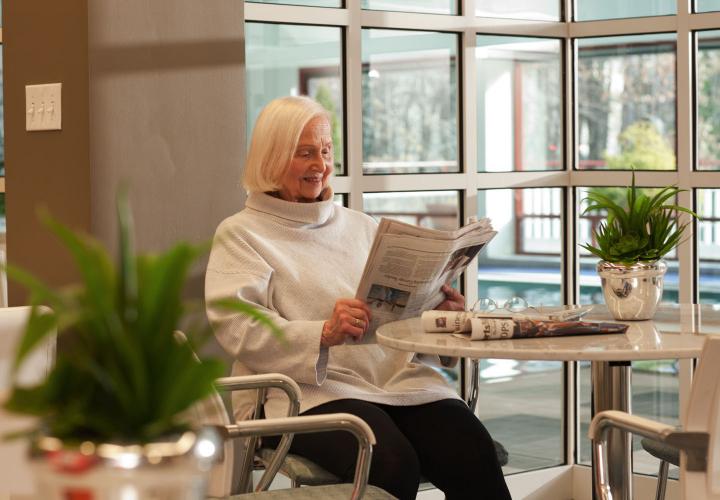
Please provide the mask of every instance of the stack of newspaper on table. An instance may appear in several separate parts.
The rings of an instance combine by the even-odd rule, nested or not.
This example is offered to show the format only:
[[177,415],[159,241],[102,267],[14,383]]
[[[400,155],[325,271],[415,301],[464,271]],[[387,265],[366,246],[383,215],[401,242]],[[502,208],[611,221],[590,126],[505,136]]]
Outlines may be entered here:
[[488,218],[484,218],[453,231],[447,231],[425,228],[393,220],[383,218],[380,223],[355,297],[367,302],[372,314],[369,328],[360,343],[374,342],[374,331],[381,325],[388,322],[418,316],[423,312],[439,305],[445,298],[441,290],[442,284],[450,284],[459,276],[478,253],[496,234]]
[[518,338],[527,338],[601,334],[624,333],[629,327],[625,324],[604,322],[582,321],[582,316],[589,312],[592,306],[546,309],[542,311],[526,312],[516,314],[494,313],[480,313],[469,311],[426,311],[422,313],[422,323],[424,331],[430,333],[451,333],[469,336],[471,340],[488,340]]

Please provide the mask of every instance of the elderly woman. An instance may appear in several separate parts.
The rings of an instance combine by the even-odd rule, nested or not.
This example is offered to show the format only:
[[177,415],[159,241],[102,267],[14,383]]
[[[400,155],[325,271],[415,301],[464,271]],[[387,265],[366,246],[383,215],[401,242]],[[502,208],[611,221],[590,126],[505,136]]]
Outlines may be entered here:
[[[371,216],[335,205],[329,180],[333,170],[333,146],[328,112],[307,97],[285,97],[268,103],[257,119],[245,167],[243,182],[248,194],[245,209],[223,221],[217,229],[206,274],[206,299],[237,297],[261,309],[283,329],[288,345],[281,345],[264,327],[248,317],[211,308],[207,312],[220,342],[234,358],[233,375],[279,371],[295,379],[302,389],[301,415],[343,412],[355,414],[368,422],[376,437],[369,482],[402,499],[415,498],[421,474],[445,493],[448,499],[510,499],[490,436],[482,424],[436,371],[416,360],[413,355],[374,344],[355,345],[347,340],[363,337],[372,313],[364,301],[353,298],[377,227]],[[291,451],[315,462],[345,480],[352,481],[357,449],[353,438],[344,432],[295,436]],[[283,417],[287,403],[281,393],[269,391],[264,407],[266,417]],[[437,308],[464,309],[464,297],[451,287],[443,287],[447,299]],[[236,418],[246,418],[249,405],[235,400]]]

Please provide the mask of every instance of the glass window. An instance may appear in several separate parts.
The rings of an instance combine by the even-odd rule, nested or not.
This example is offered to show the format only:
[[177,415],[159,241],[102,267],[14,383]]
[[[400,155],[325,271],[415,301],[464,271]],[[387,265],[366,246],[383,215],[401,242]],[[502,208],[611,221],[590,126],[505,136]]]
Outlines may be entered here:
[[459,168],[457,35],[433,32],[362,29],[362,47],[363,171],[368,174],[396,173],[459,172]]
[[560,277],[562,273],[560,259],[563,238],[562,227],[562,188],[528,188],[524,189],[502,189],[482,190],[478,192],[478,217],[490,217],[497,234],[478,257],[478,293],[480,297],[492,298],[499,304],[513,296],[522,296],[532,305],[558,305],[563,303]]
[[[562,304],[560,277],[562,273],[560,261],[562,235],[562,188],[485,189],[478,192],[478,217],[490,217],[498,233],[478,257],[478,293],[480,297],[490,297],[500,304],[512,296],[522,296],[533,306]],[[562,464],[564,460],[563,441],[563,374],[561,362],[488,359],[480,361],[480,417],[493,437],[508,447],[509,463],[504,469],[506,473],[519,472]]]
[[517,0],[510,2],[503,0],[476,0],[475,16],[535,20],[556,21],[560,20],[560,0]]
[[313,6],[316,7],[334,7],[338,8],[343,6],[342,0],[246,0],[250,3],[280,4],[285,5]]
[[457,14],[457,0],[414,0],[410,1],[406,0],[363,0],[361,5],[363,9],[375,10],[396,11],[442,14],[449,14],[453,15]]
[[577,41],[577,80],[578,124],[575,132],[580,169],[629,169],[634,166],[637,170],[674,170],[676,166],[676,104],[675,63],[676,35],[661,34],[583,39]]
[[720,10],[720,0],[696,0],[692,3],[694,3],[696,12],[701,12],[716,11]]
[[[581,215],[588,203],[584,200],[590,190],[599,192],[609,197],[622,206],[626,206],[626,187],[582,187],[577,189],[577,197],[579,201],[577,235],[580,269],[579,283],[580,287],[579,303],[584,304],[604,304],[604,299],[596,269],[599,258],[579,246],[592,242],[593,232],[608,215],[604,212],[594,211]],[[668,268],[664,278],[664,289],[662,299],[662,303],[677,303],[679,282],[677,253],[674,249],[664,257]],[[644,188],[639,190],[650,197],[659,190],[650,188]],[[627,174],[629,183],[631,174]]]
[[245,29],[246,43],[246,100],[248,124],[248,140],[257,116],[263,107],[274,98],[290,95],[307,95],[315,99],[331,112],[332,120],[332,131],[335,153],[335,173],[344,173],[343,107],[342,62],[342,28],[248,22]]
[[363,193],[363,211],[379,221],[383,217],[392,218],[400,221],[434,229],[449,230],[457,229],[460,225],[460,194],[456,191],[415,191],[409,192]]
[[699,299],[700,303],[720,304],[720,189],[697,189],[696,194],[696,202],[697,212],[702,220],[697,222],[696,230],[698,266],[698,279]]
[[647,0],[637,1],[615,0],[576,0],[576,20],[581,21],[605,19],[613,19],[637,17],[665,15],[671,15],[677,12],[676,0]]
[[562,150],[561,44],[560,40],[516,37],[479,35],[477,39],[476,57],[477,61],[478,171],[546,170],[563,169]]
[[697,116],[697,170],[720,170],[720,103],[720,61],[720,31],[704,31],[697,34],[697,90],[696,94]]

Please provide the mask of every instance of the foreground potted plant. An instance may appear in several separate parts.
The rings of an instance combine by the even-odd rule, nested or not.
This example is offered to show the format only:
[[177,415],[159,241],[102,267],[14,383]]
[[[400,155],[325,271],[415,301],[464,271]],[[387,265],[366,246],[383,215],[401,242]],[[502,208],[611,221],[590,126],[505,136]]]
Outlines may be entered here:
[[[32,465],[37,477],[38,498],[98,500],[108,498],[204,498],[204,479],[220,443],[211,431],[191,428],[186,410],[212,393],[214,380],[225,372],[219,360],[205,359],[200,363],[193,353],[192,340],[208,336],[205,326],[203,305],[183,302],[182,294],[189,268],[205,249],[182,243],[159,255],[135,255],[132,246],[132,220],[125,196],[118,199],[119,259],[114,267],[108,254],[94,238],[75,233],[46,215],[44,221],[70,251],[82,277],[82,284],[55,290],[23,271],[8,265],[8,275],[31,290],[32,310],[14,362],[14,374],[28,355],[56,329],[63,338],[53,369],[41,384],[30,388],[16,385],[4,406],[9,411],[37,416],[40,426],[27,434],[33,439]],[[282,334],[266,317],[245,303],[223,300],[222,306],[255,317],[278,335]],[[179,328],[187,332],[189,340],[181,341],[175,333]]]
[[608,213],[606,218],[592,234],[597,245],[585,244],[581,246],[601,259],[597,266],[605,301],[611,314],[618,320],[644,320],[652,318],[663,294],[663,281],[667,266],[662,258],[679,244],[688,223],[680,224],[676,220],[679,211],[697,218],[695,212],[671,202],[677,194],[684,191],[674,186],[664,187],[652,196],[645,195],[636,188],[634,171],[631,186],[626,188],[626,201],[622,206],[600,191],[590,191],[585,199],[589,202],[582,214],[598,210]]

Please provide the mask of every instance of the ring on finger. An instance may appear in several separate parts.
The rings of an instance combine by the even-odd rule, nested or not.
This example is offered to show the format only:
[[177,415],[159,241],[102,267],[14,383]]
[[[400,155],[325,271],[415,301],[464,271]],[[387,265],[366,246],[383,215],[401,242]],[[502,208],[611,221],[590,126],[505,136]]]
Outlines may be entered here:
[[361,319],[355,318],[354,321],[355,326],[360,327],[363,323]]

